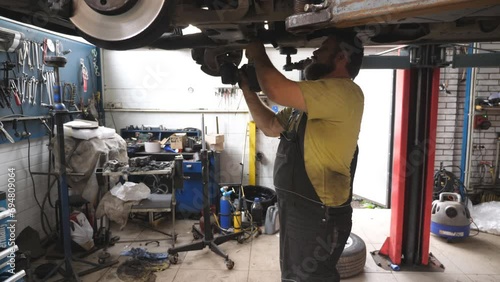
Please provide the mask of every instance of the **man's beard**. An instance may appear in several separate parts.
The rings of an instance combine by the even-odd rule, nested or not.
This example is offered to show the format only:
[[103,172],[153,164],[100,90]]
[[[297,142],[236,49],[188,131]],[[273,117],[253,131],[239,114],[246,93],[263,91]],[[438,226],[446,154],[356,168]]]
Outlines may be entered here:
[[334,71],[336,66],[333,63],[329,64],[317,63],[313,62],[307,66],[304,70],[304,73],[306,80],[317,80]]

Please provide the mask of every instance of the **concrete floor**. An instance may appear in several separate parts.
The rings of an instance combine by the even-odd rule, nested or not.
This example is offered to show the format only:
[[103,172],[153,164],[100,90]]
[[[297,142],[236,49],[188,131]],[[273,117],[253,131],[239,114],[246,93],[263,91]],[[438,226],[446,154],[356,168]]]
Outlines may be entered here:
[[[222,249],[226,251],[235,263],[234,270],[227,270],[222,258],[212,253],[207,249],[179,254],[180,262],[161,272],[156,272],[156,281],[167,282],[188,282],[222,281],[275,282],[280,281],[278,250],[279,237],[275,235],[262,235],[241,245],[234,241],[228,242],[222,245]],[[431,234],[431,251],[434,255],[445,267],[445,271],[441,273],[429,272],[403,272],[387,271],[377,266],[369,253],[363,274],[342,281],[395,281],[402,282],[417,281],[421,282],[434,281],[446,282],[457,281],[463,282],[467,281],[486,282],[500,281],[500,236],[481,233],[460,242],[450,243]],[[367,247],[367,252],[379,250],[389,233],[390,217],[390,210],[378,209],[355,209],[353,217],[353,232],[363,238]],[[166,238],[160,234],[131,223],[122,231],[115,231],[113,235],[119,235],[122,240]],[[119,281],[116,271],[119,264],[115,266],[83,277],[83,281],[87,282],[106,281]],[[178,235],[178,246],[194,241],[190,230],[194,221],[182,220],[177,222],[176,227]],[[108,251],[121,262],[125,261],[129,257],[119,256],[120,251],[127,249],[144,246],[144,243],[118,243]],[[148,250],[152,252],[166,252],[170,245],[170,241],[162,240],[159,247],[148,245]],[[166,232],[171,232],[171,224],[167,222],[160,225],[160,229]],[[97,261],[96,254],[87,257],[89,261]]]

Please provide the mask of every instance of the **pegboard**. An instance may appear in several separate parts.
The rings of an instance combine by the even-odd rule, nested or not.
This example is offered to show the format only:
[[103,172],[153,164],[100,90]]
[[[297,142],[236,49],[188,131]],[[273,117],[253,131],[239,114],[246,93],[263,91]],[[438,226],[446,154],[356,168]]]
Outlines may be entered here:
[[[12,109],[8,108],[4,99],[0,96],[0,99],[6,108],[0,108],[0,119],[3,123],[4,127],[16,142],[23,139],[22,133],[30,132],[31,138],[44,137],[48,132],[40,118],[45,117],[50,117],[53,113],[50,109],[47,93],[47,86],[42,83],[48,72],[53,71],[53,67],[43,66],[43,60],[44,40],[50,39],[54,47],[52,51],[45,47],[47,56],[63,55],[68,61],[64,68],[59,69],[61,85],[69,84],[74,86],[74,92],[70,87],[66,87],[66,93],[63,100],[70,100],[74,97],[75,103],[65,102],[66,107],[70,112],[68,120],[77,116],[82,107],[88,105],[90,101],[96,97],[95,107],[98,111],[103,109],[100,99],[101,87],[100,66],[100,52],[95,46],[48,31],[43,30],[23,24],[0,18],[0,27],[22,33],[25,41],[29,43],[31,58],[36,57],[34,49],[38,49],[39,63],[33,61],[31,70],[26,57],[24,67],[20,63],[19,52],[8,52],[0,51],[0,84],[4,86],[5,62],[10,62],[15,65],[12,70],[8,72],[8,80],[14,80],[17,88],[22,88],[23,83],[17,79],[23,77],[37,86],[37,98],[30,100],[25,89],[25,99],[21,106],[17,105],[12,91],[8,92],[8,99]],[[86,92],[83,84],[82,69],[82,63],[88,74]],[[10,143],[1,132],[0,133],[0,143]],[[13,118],[17,119],[17,135],[14,129]],[[73,91],[76,95],[70,95]],[[47,104],[42,107],[42,103]]]

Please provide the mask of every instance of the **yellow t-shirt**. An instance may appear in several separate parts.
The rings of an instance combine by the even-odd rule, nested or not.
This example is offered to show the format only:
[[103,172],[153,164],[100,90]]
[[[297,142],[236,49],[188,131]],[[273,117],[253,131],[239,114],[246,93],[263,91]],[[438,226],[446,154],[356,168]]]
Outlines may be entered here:
[[[326,206],[337,206],[346,202],[349,196],[350,186],[350,166],[357,144],[364,104],[364,96],[361,88],[350,79],[342,79],[327,79],[312,81],[303,81],[299,83],[307,108],[307,120],[304,144],[304,156],[306,172],[320,199]],[[278,115],[280,122],[287,121],[292,110],[287,109]]]

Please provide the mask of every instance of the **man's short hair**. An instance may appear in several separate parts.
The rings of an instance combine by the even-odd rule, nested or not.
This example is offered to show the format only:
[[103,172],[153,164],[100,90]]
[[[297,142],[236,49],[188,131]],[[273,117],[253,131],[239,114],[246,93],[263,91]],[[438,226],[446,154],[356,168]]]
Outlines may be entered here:
[[354,32],[336,32],[336,33],[329,35],[337,40],[338,52],[344,52],[348,60],[346,67],[348,72],[353,80],[358,74],[360,70],[364,54],[364,48],[361,41]]

